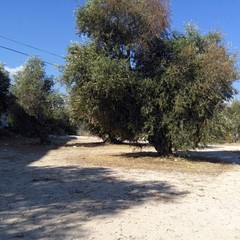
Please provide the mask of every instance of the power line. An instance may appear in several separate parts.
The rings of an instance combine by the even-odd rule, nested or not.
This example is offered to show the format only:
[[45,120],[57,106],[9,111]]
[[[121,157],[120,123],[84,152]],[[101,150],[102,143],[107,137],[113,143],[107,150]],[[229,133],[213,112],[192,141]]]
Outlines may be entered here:
[[28,44],[23,43],[7,37],[0,35],[0,38],[6,39],[6,40],[17,43],[30,48],[46,53],[60,58],[64,59],[64,57],[60,55],[44,50],[30,45]]
[[30,56],[30,55],[16,50],[6,47],[0,45],[1,48],[11,51],[21,54],[26,56]]
[[[26,53],[20,51],[10,48],[0,45],[0,48],[2,48],[6,50],[14,52],[25,56],[31,57],[33,55],[30,55]],[[46,64],[51,65],[57,68],[60,67],[56,64],[54,64],[46,61],[42,61]]]

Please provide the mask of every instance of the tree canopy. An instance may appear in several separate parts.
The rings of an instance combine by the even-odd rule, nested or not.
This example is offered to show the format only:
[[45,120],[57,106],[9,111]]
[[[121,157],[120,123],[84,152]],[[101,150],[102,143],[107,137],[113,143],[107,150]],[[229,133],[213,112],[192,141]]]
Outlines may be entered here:
[[165,31],[169,25],[169,13],[167,1],[139,1],[89,0],[85,7],[80,7],[77,12],[77,24],[80,34],[87,35],[91,41],[85,45],[74,43],[68,48],[67,64],[64,70],[63,78],[71,87],[71,94],[72,115],[75,120],[84,122],[93,132],[101,136],[112,136],[125,140],[135,141],[139,139],[148,140],[156,149],[160,155],[169,155],[173,149],[187,149],[196,147],[200,143],[205,143],[207,139],[206,135],[208,124],[214,114],[215,109],[231,98],[234,93],[232,83],[237,77],[238,73],[236,68],[234,55],[230,54],[221,35],[217,32],[213,32],[203,35],[193,26],[187,26],[185,32]]
[[[159,152],[166,143],[166,148],[165,152],[168,152],[170,148],[183,149],[194,148],[200,143],[205,143],[207,139],[205,128],[208,128],[208,121],[212,118],[215,108],[231,98],[234,93],[232,86],[232,82],[237,78],[237,72],[235,66],[235,58],[229,54],[223,42],[221,35],[216,32],[212,32],[206,35],[202,35],[193,27],[191,26],[186,28],[186,33],[175,33],[166,40],[167,56],[163,60],[159,59],[156,63],[156,57],[154,65],[158,63],[161,68],[155,66],[155,71],[152,71],[151,78],[154,79],[152,85],[156,94],[152,100],[155,101],[143,105],[148,106],[148,113],[146,122],[148,127],[147,132],[151,132],[151,141],[155,147],[159,144]],[[148,59],[141,66],[141,71],[144,70],[149,76],[148,69],[149,64]],[[150,61],[152,61],[152,56],[150,56]],[[144,69],[145,65],[147,69]]]
[[[137,89],[135,83],[135,73],[128,70],[129,66],[129,62],[127,60],[123,59],[117,61],[113,59],[109,58],[105,55],[98,52],[94,45],[82,46],[75,44],[68,48],[70,52],[74,51],[74,54],[67,57],[69,63],[65,69],[64,79],[72,84],[71,97],[72,115],[76,122],[84,122],[89,128],[93,132],[104,138],[107,137],[116,137],[122,139],[126,139],[130,136],[135,139],[135,134],[134,132],[138,124],[138,120],[136,118],[140,113],[140,106],[136,106],[136,101],[137,95],[135,96]],[[133,127],[129,127],[131,123]]]
[[168,1],[164,0],[104,0],[106,1],[98,0],[88,0],[85,6],[81,7],[77,10],[77,25],[80,35],[85,35],[91,39],[99,47],[103,49],[113,57],[121,57],[125,56],[129,57],[133,52],[134,50],[145,46],[146,42],[158,35],[169,26],[169,16]]

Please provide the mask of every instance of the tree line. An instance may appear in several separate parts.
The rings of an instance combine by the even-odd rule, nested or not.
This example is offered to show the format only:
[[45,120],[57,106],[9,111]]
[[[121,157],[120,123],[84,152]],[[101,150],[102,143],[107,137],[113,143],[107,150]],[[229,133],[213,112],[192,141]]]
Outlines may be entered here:
[[[183,32],[171,30],[170,25],[170,13],[168,1],[164,0],[104,0],[88,0],[85,5],[78,8],[76,12],[76,22],[79,35],[87,37],[87,44],[74,43],[69,46],[66,61],[61,79],[69,88],[69,107],[65,113],[75,125],[83,124],[88,130],[106,140],[117,142],[126,140],[131,141],[146,140],[154,146],[159,155],[170,155],[174,150],[195,148],[200,144],[206,144],[210,141],[232,135],[236,139],[240,127],[233,127],[233,115],[237,119],[238,102],[228,104],[236,92],[231,84],[239,77],[236,65],[236,58],[226,46],[223,37],[219,32],[213,31],[203,34],[193,25],[187,25]],[[31,59],[32,68],[24,68],[29,73],[20,72],[15,78],[15,85],[11,90],[17,100],[18,106],[24,107],[24,112],[33,117],[37,123],[39,134],[47,135],[42,127],[46,125],[46,119],[52,119],[53,122],[59,118],[57,109],[64,106],[59,97],[51,91],[52,80],[46,77],[35,65],[41,66],[37,59]],[[29,88],[29,94],[33,89],[38,89],[38,93],[24,99],[22,89]],[[35,78],[40,77],[43,81],[29,85],[27,78]],[[37,99],[41,99],[35,107],[30,104]]]
[[0,90],[0,114],[6,112],[7,112],[7,118],[8,124],[12,131],[31,137],[39,137],[41,143],[45,144],[48,143],[48,134],[69,134],[75,132],[75,127],[71,122],[68,107],[67,98],[54,89],[54,77],[46,75],[45,70],[44,62],[40,59],[36,57],[31,57],[26,63],[23,68],[13,75],[13,84],[10,84],[10,80],[9,73],[5,70],[2,64],[0,68],[0,77],[1,83]]

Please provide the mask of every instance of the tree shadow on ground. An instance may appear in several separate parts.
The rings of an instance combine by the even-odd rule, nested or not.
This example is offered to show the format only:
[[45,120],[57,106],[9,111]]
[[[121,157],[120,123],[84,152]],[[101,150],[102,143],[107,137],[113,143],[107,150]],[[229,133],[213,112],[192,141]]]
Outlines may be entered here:
[[127,158],[142,158],[146,157],[147,158],[149,157],[154,158],[158,158],[160,157],[157,152],[145,151],[133,151],[135,152],[124,153],[120,155],[123,156]]
[[[84,227],[84,223],[93,219],[117,214],[124,210],[140,205],[148,201],[153,200],[162,202],[175,201],[187,195],[188,192],[178,190],[176,187],[165,181],[142,181],[140,182],[130,181],[118,176],[113,170],[106,168],[93,168],[67,167],[35,166],[30,164],[44,156],[50,147],[42,148],[32,147],[31,151],[27,150],[20,153],[17,148],[14,148],[1,142],[0,151],[3,151],[1,155],[0,174],[0,239],[16,239],[20,238],[25,239],[78,239],[86,237],[88,233]],[[11,154],[6,152],[11,151]]]
[[89,148],[100,147],[106,145],[104,142],[85,142],[81,143],[77,142],[73,142],[63,145],[66,147],[74,147],[72,146],[77,147],[84,147]]
[[[218,150],[217,151],[217,147],[210,147],[211,150],[207,151],[207,147],[205,151],[180,151],[176,152],[173,156],[178,157],[182,157],[187,160],[189,161],[196,162],[205,162],[214,163],[231,164],[235,164],[240,165],[240,150],[238,151],[228,151]],[[136,151],[138,152],[124,153],[120,155],[127,158],[145,158],[143,157],[149,158],[147,157],[156,158],[162,158],[156,153],[158,152],[144,151]]]
[[92,142],[80,142],[82,143],[76,142],[71,142],[65,145],[65,147],[74,147],[72,146],[79,147],[86,147],[90,148],[94,147],[109,146],[107,145],[116,146],[126,146],[133,147],[135,149],[144,149],[142,148],[151,146],[149,144],[141,143],[132,143],[124,142],[116,144],[114,144],[102,141],[103,140],[98,140],[100,141]]
[[240,151],[230,151],[216,150],[212,150],[210,151],[207,150],[203,151],[195,151],[183,152],[179,152],[178,151],[177,156],[183,157],[190,161],[199,162],[219,163],[226,164],[235,164],[240,165]]

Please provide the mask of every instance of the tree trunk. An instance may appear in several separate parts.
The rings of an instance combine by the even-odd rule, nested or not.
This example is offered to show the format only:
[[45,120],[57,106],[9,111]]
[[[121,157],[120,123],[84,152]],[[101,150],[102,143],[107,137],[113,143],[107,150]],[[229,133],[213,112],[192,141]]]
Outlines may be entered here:
[[50,142],[48,138],[48,135],[46,131],[44,130],[39,132],[40,144],[45,144],[43,145],[48,144],[50,143]]
[[40,144],[49,144],[50,142],[48,138],[48,132],[46,128],[47,127],[43,125],[45,124],[42,124],[37,121],[35,122],[36,126],[35,124],[36,133],[40,140]]
[[122,144],[122,141],[111,135],[109,135],[104,141],[104,143],[117,144]]
[[172,155],[172,144],[170,140],[166,137],[166,135],[161,132],[158,132],[157,134],[150,136],[149,136],[148,140],[150,144],[152,144],[158,153],[159,156],[168,156]]

